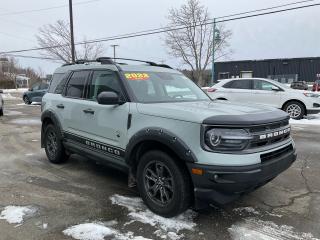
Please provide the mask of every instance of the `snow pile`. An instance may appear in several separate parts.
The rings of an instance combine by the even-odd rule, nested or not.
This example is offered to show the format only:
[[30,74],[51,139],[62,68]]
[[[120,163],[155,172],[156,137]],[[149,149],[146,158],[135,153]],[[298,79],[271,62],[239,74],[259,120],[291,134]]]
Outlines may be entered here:
[[295,125],[320,125],[320,114],[316,114],[314,115],[310,115],[306,118],[299,120],[290,119],[290,124]]
[[2,98],[5,100],[13,100],[18,98],[13,96],[9,93],[3,93],[5,94],[1,94]]
[[228,230],[233,240],[255,240],[259,239],[264,240],[277,240],[281,239],[300,240],[320,240],[313,237],[312,233],[296,233],[293,227],[284,225],[280,226],[270,221],[266,221],[258,220],[254,218],[251,218],[237,224],[232,225]]
[[4,89],[3,92],[6,93],[19,93],[28,91],[28,88],[19,88],[17,89]]
[[19,206],[6,206],[2,212],[1,211],[0,218],[2,220],[6,220],[8,223],[13,224],[18,224],[23,223],[24,218],[33,216],[37,211],[37,209],[31,206],[23,206],[25,207]]
[[113,195],[110,199],[112,203],[127,208],[129,212],[128,216],[133,220],[126,224],[131,224],[132,222],[137,221],[142,223],[150,225],[158,229],[154,233],[155,235],[164,239],[168,239],[175,240],[183,238],[184,236],[183,234],[179,234],[180,231],[185,230],[193,231],[196,225],[192,220],[196,217],[196,213],[191,210],[188,210],[184,213],[176,217],[172,218],[165,218],[157,215],[151,212],[143,203],[142,198],[134,198],[126,197],[118,195]]
[[131,232],[126,233],[124,234],[113,228],[111,226],[118,224],[114,221],[106,223],[99,222],[87,223],[86,223],[73,226],[63,231],[64,234],[78,240],[104,240],[106,236],[112,238],[110,239],[119,240],[151,240],[140,236],[136,236]]

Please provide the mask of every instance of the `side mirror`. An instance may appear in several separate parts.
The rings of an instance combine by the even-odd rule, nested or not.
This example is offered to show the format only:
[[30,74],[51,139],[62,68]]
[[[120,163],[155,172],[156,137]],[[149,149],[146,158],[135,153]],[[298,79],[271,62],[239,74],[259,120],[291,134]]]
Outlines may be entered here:
[[0,94],[3,94],[3,90],[0,90]]
[[274,86],[272,86],[272,91],[276,91],[277,92],[282,90],[278,87]]
[[97,102],[102,105],[120,105],[124,103],[125,102],[121,101],[117,93],[109,91],[104,91],[106,92],[101,92],[97,97]]
[[29,88],[28,91],[33,91],[33,88]]

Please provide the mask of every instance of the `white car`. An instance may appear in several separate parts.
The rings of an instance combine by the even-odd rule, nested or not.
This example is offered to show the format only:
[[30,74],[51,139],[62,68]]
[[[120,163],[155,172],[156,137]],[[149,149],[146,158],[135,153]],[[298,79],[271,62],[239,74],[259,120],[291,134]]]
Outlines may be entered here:
[[237,102],[262,104],[272,106],[284,110],[294,119],[302,119],[305,115],[319,113],[320,111],[320,98],[318,94],[308,91],[292,89],[287,86],[275,81],[267,79],[253,78],[247,79],[229,79],[223,80],[206,90],[208,94],[212,99],[223,100],[227,100]]

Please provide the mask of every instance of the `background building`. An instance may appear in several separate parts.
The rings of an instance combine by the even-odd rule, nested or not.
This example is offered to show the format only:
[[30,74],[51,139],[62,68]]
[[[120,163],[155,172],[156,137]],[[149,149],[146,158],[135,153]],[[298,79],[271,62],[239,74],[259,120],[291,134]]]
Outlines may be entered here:
[[317,79],[320,79],[320,57],[316,57],[312,58],[308,58],[277,59],[253,60],[240,61],[218,62],[215,65],[215,79],[236,78],[249,78],[253,77],[258,78],[267,78],[276,80],[283,83],[290,83],[293,81],[302,81],[313,82]]

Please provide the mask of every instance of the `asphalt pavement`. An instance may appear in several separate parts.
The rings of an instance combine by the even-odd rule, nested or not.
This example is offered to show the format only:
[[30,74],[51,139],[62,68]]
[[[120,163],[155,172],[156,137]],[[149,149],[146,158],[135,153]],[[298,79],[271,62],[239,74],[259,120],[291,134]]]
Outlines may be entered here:
[[[291,168],[265,186],[233,203],[221,208],[214,207],[198,212],[191,210],[177,218],[169,220],[158,217],[147,210],[141,201],[137,190],[127,188],[127,175],[121,172],[99,165],[92,161],[77,155],[72,155],[67,163],[59,165],[49,163],[44,152],[40,147],[40,105],[24,105],[20,99],[5,100],[5,116],[0,119],[0,240],[15,239],[84,239],[90,235],[94,239],[133,239],[137,240],[150,239],[253,239],[320,239],[320,130],[319,126],[293,125],[293,137],[296,143],[298,154],[298,159]],[[10,224],[8,214],[10,207],[25,207],[33,210],[22,212],[20,221]]]

